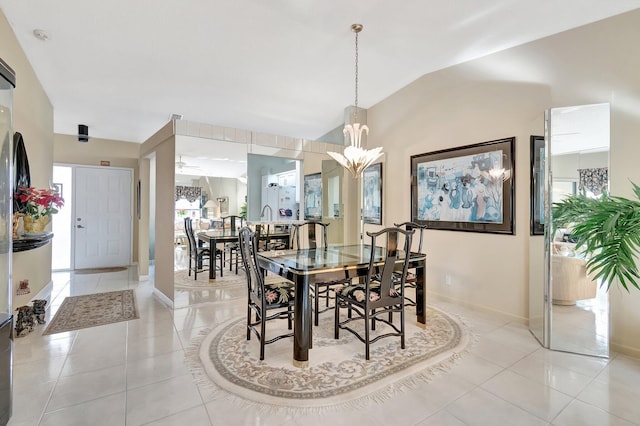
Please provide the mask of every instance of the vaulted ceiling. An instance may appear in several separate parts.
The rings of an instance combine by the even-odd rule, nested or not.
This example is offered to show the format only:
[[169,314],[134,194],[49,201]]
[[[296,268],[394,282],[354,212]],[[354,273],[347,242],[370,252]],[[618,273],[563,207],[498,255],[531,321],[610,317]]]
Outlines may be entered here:
[[[78,123],[89,125],[89,136],[142,143],[169,120],[170,113],[181,114],[188,120],[311,139],[317,138],[343,123],[344,108],[354,103],[354,36],[350,29],[352,22],[365,25],[360,37],[360,107],[368,108],[424,74],[640,7],[639,0],[566,0],[555,2],[532,0],[456,1],[410,0],[395,2],[384,0],[286,0],[264,1],[253,0],[168,2],[161,0],[90,2],[82,0],[0,0],[0,5],[54,107],[54,132],[76,135]],[[34,30],[44,30],[47,41],[34,36]]]

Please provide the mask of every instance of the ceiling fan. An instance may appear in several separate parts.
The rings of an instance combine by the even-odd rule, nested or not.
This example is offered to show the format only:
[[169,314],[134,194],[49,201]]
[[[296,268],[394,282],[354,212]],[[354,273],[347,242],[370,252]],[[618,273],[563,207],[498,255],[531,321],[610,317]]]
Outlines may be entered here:
[[182,172],[184,168],[199,169],[199,167],[197,166],[189,165],[185,162],[182,161],[182,157],[180,154],[178,162],[177,160],[175,164],[176,165],[176,169],[180,172]]

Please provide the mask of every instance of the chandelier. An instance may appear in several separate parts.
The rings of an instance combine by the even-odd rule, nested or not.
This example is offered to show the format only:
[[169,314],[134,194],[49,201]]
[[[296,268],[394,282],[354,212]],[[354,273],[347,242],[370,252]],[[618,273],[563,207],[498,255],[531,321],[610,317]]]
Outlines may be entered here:
[[346,169],[350,171],[354,178],[359,178],[367,167],[382,155],[382,147],[378,147],[370,150],[363,148],[361,143],[363,131],[367,136],[369,132],[368,126],[358,123],[358,35],[364,27],[360,24],[352,24],[351,28],[355,35],[355,110],[354,123],[345,125],[343,132],[344,136],[349,135],[350,143],[344,150],[344,155],[337,152],[326,152]]

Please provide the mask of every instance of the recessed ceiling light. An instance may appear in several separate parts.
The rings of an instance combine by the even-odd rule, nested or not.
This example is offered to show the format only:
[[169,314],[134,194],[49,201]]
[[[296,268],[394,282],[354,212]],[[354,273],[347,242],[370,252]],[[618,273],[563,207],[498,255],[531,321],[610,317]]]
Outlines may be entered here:
[[50,39],[50,38],[46,31],[45,31],[41,29],[34,29],[33,32],[34,36],[38,39],[42,41],[46,41]]

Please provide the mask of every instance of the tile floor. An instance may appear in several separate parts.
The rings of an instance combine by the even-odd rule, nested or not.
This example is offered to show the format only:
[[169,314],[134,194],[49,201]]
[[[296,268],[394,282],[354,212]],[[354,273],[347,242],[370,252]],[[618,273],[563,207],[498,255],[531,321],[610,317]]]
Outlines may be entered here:
[[471,324],[478,340],[468,355],[447,373],[383,403],[373,403],[363,409],[350,409],[318,415],[277,415],[266,413],[258,407],[240,409],[227,401],[211,399],[194,381],[185,364],[184,351],[200,331],[224,320],[245,314],[243,291],[181,291],[176,294],[176,309],[172,311],[152,295],[153,282],[135,282],[132,270],[107,274],[81,275],[54,272],[49,319],[66,296],[130,288],[135,289],[141,318],[137,320],[42,337],[43,324],[28,336],[16,338],[14,353],[14,410],[9,425],[282,425],[366,424],[371,425],[580,425],[640,425],[640,360],[617,355],[608,360],[549,351],[541,348],[524,325],[448,303],[431,301],[434,305],[463,317]]

